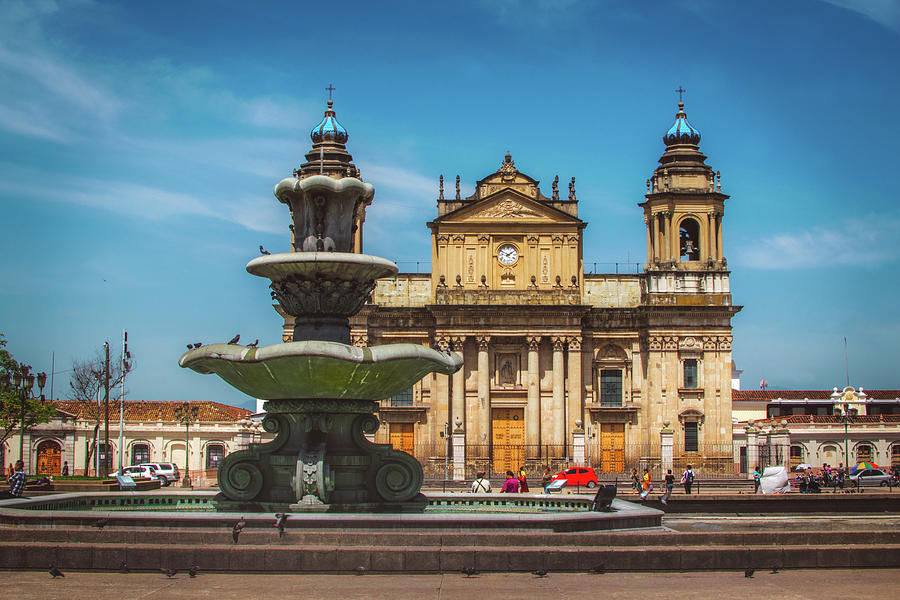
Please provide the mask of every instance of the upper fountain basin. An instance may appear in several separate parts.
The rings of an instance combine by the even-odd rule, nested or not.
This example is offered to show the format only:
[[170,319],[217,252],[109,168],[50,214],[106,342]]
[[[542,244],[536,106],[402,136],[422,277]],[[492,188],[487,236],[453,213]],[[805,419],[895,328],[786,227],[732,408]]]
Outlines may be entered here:
[[274,295],[285,312],[296,317],[323,315],[347,317],[358,312],[374,288],[376,279],[396,275],[398,268],[393,262],[382,258],[363,254],[335,252],[294,252],[262,256],[252,260],[246,266],[248,273],[269,278]]
[[382,400],[408,389],[428,373],[452,374],[462,366],[462,358],[456,353],[439,351],[417,344],[395,344],[363,348],[327,341],[301,341],[254,348],[231,344],[213,344],[185,352],[179,360],[179,365],[204,374],[215,373],[232,386],[252,397],[269,400],[296,399],[337,399]]

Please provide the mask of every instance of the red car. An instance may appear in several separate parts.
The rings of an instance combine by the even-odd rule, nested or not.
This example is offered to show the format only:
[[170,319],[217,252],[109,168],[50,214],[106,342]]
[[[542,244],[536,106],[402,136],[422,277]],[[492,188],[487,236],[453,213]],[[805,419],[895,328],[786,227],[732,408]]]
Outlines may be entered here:
[[598,479],[595,472],[592,468],[578,467],[573,467],[557,474],[553,476],[553,481],[565,479],[568,487],[577,486],[582,486],[590,488],[595,488],[598,484]]

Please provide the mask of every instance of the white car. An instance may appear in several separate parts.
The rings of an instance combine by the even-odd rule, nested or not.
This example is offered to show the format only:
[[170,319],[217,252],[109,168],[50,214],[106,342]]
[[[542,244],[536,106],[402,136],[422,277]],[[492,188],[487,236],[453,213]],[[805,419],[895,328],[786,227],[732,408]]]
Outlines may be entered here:
[[[124,474],[131,475],[133,479],[141,478],[154,480],[158,479],[154,469],[148,465],[137,465],[123,468]],[[110,477],[114,477],[118,474],[118,470],[109,474]]]
[[855,485],[864,486],[890,486],[890,476],[880,469],[865,469],[849,476],[850,481]]
[[137,466],[145,467],[149,467],[153,470],[156,477],[160,480],[163,487],[167,486],[173,482],[177,482],[180,478],[180,473],[178,467],[173,463],[164,462],[160,463],[142,463]]

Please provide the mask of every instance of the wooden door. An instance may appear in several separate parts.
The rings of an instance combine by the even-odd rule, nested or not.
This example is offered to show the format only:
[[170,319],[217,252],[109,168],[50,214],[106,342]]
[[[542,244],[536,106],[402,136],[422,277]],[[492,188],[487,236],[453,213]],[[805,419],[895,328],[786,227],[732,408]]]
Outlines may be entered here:
[[45,440],[38,445],[37,452],[37,469],[36,474],[41,475],[61,475],[61,448],[59,444],[50,440]]
[[524,465],[525,431],[524,424],[524,408],[493,408],[492,413],[492,436],[493,472],[504,475],[507,470],[517,473],[518,469]]
[[414,450],[414,423],[391,423],[389,430],[390,442],[393,448],[407,453],[413,456]]
[[600,423],[601,461],[601,472],[606,473],[621,473],[625,471],[625,463],[624,452],[625,446],[624,423]]

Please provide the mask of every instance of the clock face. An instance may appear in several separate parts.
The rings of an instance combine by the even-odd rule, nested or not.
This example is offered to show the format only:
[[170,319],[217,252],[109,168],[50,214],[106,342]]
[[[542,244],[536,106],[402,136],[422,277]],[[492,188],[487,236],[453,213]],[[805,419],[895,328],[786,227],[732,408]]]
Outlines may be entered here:
[[516,248],[509,244],[501,246],[498,250],[498,259],[501,264],[508,265],[515,263],[518,257]]

